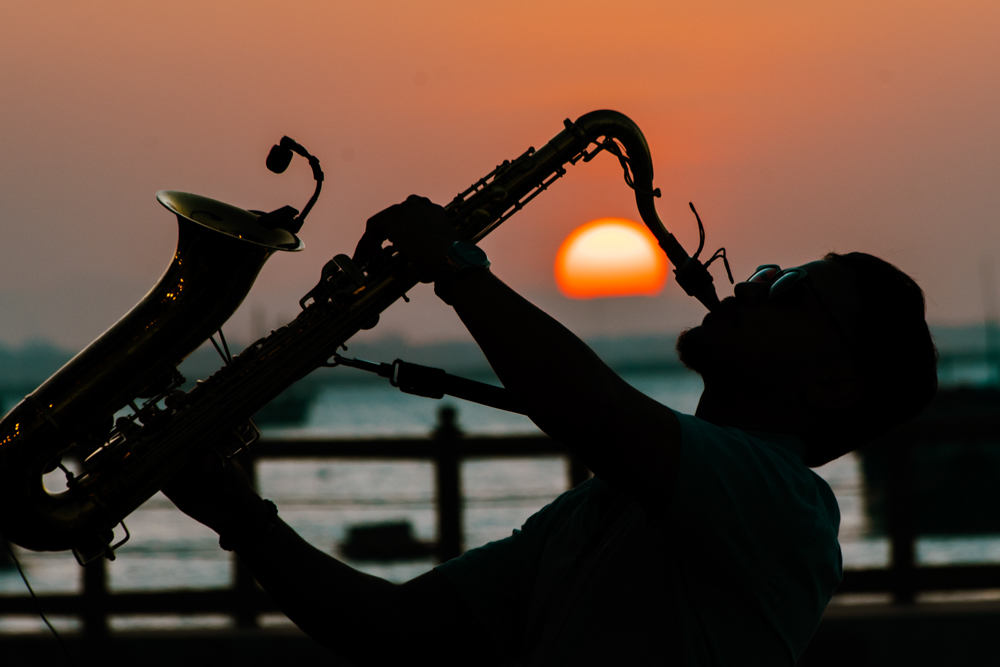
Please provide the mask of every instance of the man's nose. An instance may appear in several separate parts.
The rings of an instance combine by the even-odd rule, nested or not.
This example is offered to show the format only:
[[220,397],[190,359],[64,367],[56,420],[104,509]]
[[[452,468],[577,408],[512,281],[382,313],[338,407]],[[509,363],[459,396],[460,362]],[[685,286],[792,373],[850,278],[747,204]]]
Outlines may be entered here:
[[771,285],[770,283],[762,282],[739,282],[734,287],[734,295],[737,300],[742,301],[749,304],[756,305],[767,300]]

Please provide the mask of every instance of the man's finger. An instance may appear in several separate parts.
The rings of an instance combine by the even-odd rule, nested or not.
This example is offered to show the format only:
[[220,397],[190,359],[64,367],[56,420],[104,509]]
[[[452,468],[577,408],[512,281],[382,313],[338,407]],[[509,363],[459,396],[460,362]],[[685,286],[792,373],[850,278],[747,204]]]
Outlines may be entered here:
[[443,220],[445,216],[445,209],[441,206],[433,202],[428,198],[416,195],[410,195],[404,203],[409,206],[412,214],[420,215],[427,219],[436,219]]
[[392,210],[400,205],[395,205],[376,214],[369,218],[366,224],[366,229],[356,247],[353,258],[356,263],[363,264],[378,260],[382,249],[383,242],[389,238],[389,229],[392,225],[393,220],[398,217],[398,213]]
[[375,260],[381,251],[382,244],[385,239],[379,235],[366,232],[361,238],[358,243],[352,258],[356,264],[363,265],[368,264]]
[[451,232],[441,226],[446,223],[444,209],[427,198],[417,195],[410,195],[404,202],[389,207],[372,216],[367,222],[365,233],[359,241],[354,254],[354,259],[359,265],[382,260],[382,247],[385,240],[410,248],[415,244],[420,244],[430,231],[430,237],[443,234],[447,235]]

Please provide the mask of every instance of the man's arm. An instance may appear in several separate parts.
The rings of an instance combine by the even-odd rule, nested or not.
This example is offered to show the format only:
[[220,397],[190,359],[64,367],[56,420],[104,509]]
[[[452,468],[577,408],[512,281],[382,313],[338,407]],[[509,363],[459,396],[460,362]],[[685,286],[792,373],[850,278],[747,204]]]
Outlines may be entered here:
[[288,617],[308,635],[357,666],[403,664],[428,661],[436,665],[495,664],[495,647],[484,626],[478,621],[453,585],[435,570],[400,585],[362,573],[310,545],[280,519],[271,531],[264,531],[265,506],[237,465],[214,456],[196,462],[163,491],[184,512],[222,535],[249,535],[243,546],[237,546],[236,553]]
[[547,433],[567,446],[595,473],[639,502],[650,519],[657,517],[672,493],[680,461],[680,426],[675,413],[628,385],[576,336],[504,284],[488,270],[465,272],[447,277],[446,251],[456,238],[455,227],[443,208],[422,197],[411,196],[404,202],[388,208],[370,218],[354,257],[361,265],[376,266],[386,258],[381,246],[387,239],[419,269],[425,282],[444,277],[449,301],[480,346],[506,388],[518,394],[533,421]]
[[265,540],[237,552],[261,585],[295,624],[310,636],[355,665],[384,665],[418,663],[443,665],[494,664],[492,640],[447,579],[434,570],[400,585],[358,571],[311,546],[282,521]]
[[574,334],[511,289],[488,270],[461,275],[450,287],[449,297],[458,314],[487,357],[506,389],[516,392],[528,407],[529,416],[543,431],[566,445],[595,473],[640,503],[650,518],[657,517],[673,490],[680,459],[680,425],[673,411],[628,385]]

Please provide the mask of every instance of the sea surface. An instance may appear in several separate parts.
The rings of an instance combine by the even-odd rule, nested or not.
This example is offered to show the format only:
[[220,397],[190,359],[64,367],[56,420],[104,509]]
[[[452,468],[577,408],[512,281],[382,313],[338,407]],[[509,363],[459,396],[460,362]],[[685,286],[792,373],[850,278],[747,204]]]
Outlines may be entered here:
[[[257,472],[262,495],[277,503],[281,516],[315,546],[339,557],[338,547],[351,526],[394,520],[409,521],[418,540],[434,541],[436,534],[432,464],[419,462],[341,461],[327,460],[271,460],[260,464]],[[426,436],[434,429],[439,408],[446,403],[457,408],[460,428],[468,434],[536,434],[537,428],[525,417],[455,400],[446,402],[410,396],[379,382],[330,384],[319,391],[300,426],[265,429],[264,437],[329,437]],[[219,549],[215,534],[181,514],[159,494],[126,520],[132,537],[107,567],[111,592],[222,588],[231,585],[234,570],[230,554]],[[568,488],[567,462],[561,457],[471,460],[463,465],[465,546],[472,547],[506,536],[534,512]],[[834,488],[842,513],[840,538],[845,568],[881,568],[889,563],[888,540],[871,532],[864,505],[863,486],[857,458],[851,454],[816,470]],[[40,595],[81,591],[81,570],[70,553],[35,553],[14,547],[36,592]],[[920,539],[916,550],[920,564],[943,564],[1000,562],[1000,536]],[[639,390],[682,412],[694,412],[702,387],[699,377],[686,372],[629,373],[625,378]],[[196,617],[150,616],[111,619],[113,629],[224,626],[231,622],[227,617],[205,615]],[[431,559],[383,564],[352,563],[359,569],[399,582],[417,576],[434,566]],[[0,632],[41,631],[42,625],[35,617],[0,617]],[[26,595],[25,587],[15,570],[0,568],[0,595]],[[56,617],[57,628],[78,628],[77,619]],[[283,617],[266,617],[264,623],[284,623]]]

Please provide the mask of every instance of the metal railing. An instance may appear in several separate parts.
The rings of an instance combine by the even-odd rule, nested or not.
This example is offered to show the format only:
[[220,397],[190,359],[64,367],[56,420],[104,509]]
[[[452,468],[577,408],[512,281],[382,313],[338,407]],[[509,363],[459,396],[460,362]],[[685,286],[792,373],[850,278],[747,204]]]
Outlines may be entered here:
[[[262,440],[238,456],[240,462],[256,485],[256,463],[270,459],[366,459],[431,461],[433,465],[438,533],[435,554],[440,563],[463,553],[461,465],[465,459],[562,456],[568,459],[569,485],[574,486],[589,478],[590,472],[563,447],[545,436],[466,437],[457,428],[454,408],[439,409],[439,421],[430,438],[416,438],[272,440]],[[233,618],[238,628],[256,628],[260,614],[279,611],[272,599],[258,587],[248,569],[233,555],[235,576],[232,587],[225,589],[179,591],[110,593],[108,589],[107,560],[99,559],[83,567],[82,593],[45,595],[40,598],[43,611],[49,615],[73,616],[81,619],[84,638],[101,639],[109,635],[109,617],[116,615],[151,614],[223,614]],[[34,615],[37,608],[28,596],[0,596],[0,615],[11,614]]]
[[[566,456],[571,487],[585,480],[591,473],[563,447],[545,436],[464,437],[456,426],[454,409],[441,409],[438,426],[429,438],[396,438],[361,440],[265,440],[253,446],[242,461],[247,472],[254,471],[257,462],[269,459],[371,459],[431,461],[435,471],[437,527],[436,558],[442,562],[463,553],[461,465],[465,459]],[[887,536],[890,542],[890,560],[888,568],[846,571],[839,593],[889,593],[896,605],[912,604],[920,591],[964,590],[1000,588],[1000,565],[918,566],[916,556],[917,523],[915,510],[913,465],[915,448],[931,443],[996,441],[1000,430],[1000,418],[912,423],[898,429],[880,445],[888,450],[889,461],[885,492]],[[109,593],[105,560],[101,559],[84,568],[82,594],[45,595],[41,599],[44,613],[80,617],[84,638],[99,640],[108,636],[110,615],[151,614],[224,614],[234,619],[238,628],[256,628],[261,614],[278,611],[272,599],[257,586],[248,570],[236,558],[234,584],[222,590]],[[0,596],[0,614],[36,614],[36,608],[28,596]]]
[[890,547],[889,566],[883,569],[846,570],[838,593],[890,593],[894,603],[902,605],[915,603],[918,593],[929,591],[964,591],[1000,588],[1000,565],[918,565],[917,558],[918,519],[915,462],[919,448],[948,443],[956,447],[979,443],[1000,444],[1000,417],[989,415],[976,417],[965,416],[951,419],[919,419],[902,425],[875,445],[885,449],[887,460],[884,494],[886,532]]

